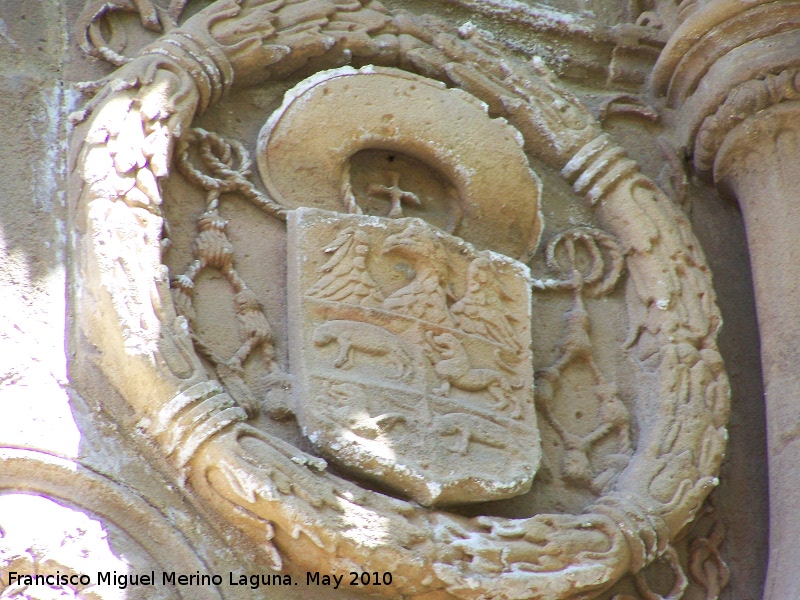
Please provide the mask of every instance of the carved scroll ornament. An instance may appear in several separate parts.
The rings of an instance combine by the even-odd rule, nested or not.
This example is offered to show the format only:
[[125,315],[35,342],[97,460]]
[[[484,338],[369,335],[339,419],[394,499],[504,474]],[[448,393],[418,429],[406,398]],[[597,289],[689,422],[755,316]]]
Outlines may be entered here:
[[[198,498],[270,551],[275,569],[286,556],[297,565],[332,572],[392,570],[393,586],[369,590],[398,596],[443,591],[459,598],[589,598],[605,591],[626,573],[637,573],[653,561],[670,557],[670,542],[689,523],[714,484],[723,453],[728,405],[727,379],[715,344],[719,320],[706,263],[685,217],[600,129],[585,107],[559,87],[540,65],[515,59],[474,31],[457,31],[436,19],[386,11],[378,2],[347,0],[217,1],[156,42],[108,78],[82,117],[92,116],[74,138],[79,151],[78,252],[81,327],[98,351],[99,366],[141,418],[140,424]],[[523,519],[491,517],[466,518],[375,493],[326,471],[326,462],[247,424],[247,415],[221,383],[210,378],[195,349],[186,320],[175,311],[162,258],[164,233],[159,179],[170,176],[176,143],[186,136],[194,119],[233,87],[284,78],[299,71],[333,68],[352,60],[408,70],[461,88],[487,103],[492,116],[503,116],[523,134],[526,149],[562,173],[594,205],[597,217],[626,249],[631,326],[627,345],[645,376],[635,404],[638,434],[635,453],[610,489],[582,514],[542,514]]]

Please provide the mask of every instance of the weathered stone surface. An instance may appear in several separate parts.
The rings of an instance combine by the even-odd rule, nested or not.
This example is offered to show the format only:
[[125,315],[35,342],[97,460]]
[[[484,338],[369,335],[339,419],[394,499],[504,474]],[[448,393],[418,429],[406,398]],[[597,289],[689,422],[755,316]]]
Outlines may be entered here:
[[[45,594],[58,590],[8,588],[9,571],[97,571],[218,573],[224,582],[187,587],[126,588],[126,598],[359,598],[366,592],[406,598],[738,599],[760,597],[767,556],[765,414],[769,428],[772,543],[769,600],[793,594],[795,445],[792,211],[787,208],[795,166],[797,2],[590,2],[422,1],[352,2],[341,0],[170,2],[113,0],[9,5],[0,8],[0,97],[4,202],[0,208],[0,278],[5,324],[0,326],[0,594]],[[735,194],[743,210],[754,273],[767,393],[764,412],[741,214],[689,171],[712,170],[722,192]],[[227,574],[281,574],[274,586],[233,585]],[[119,584],[82,590],[93,597],[120,597]],[[80,88],[98,93],[85,99],[64,80],[98,80]],[[720,311],[727,322],[717,348]]]
[[[351,157],[362,151],[388,151],[386,171],[390,171],[398,155],[417,159],[451,184],[450,199],[400,197],[382,214],[388,216],[414,215],[414,205],[424,204],[424,216],[449,232],[454,232],[482,248],[490,248],[524,260],[537,246],[542,228],[539,210],[540,184],[521,149],[521,134],[503,120],[486,118],[487,106],[460,90],[447,89],[439,82],[396,69],[367,67],[358,72],[349,67],[320,73],[286,93],[282,107],[272,115],[259,136],[258,163],[263,182],[273,199],[286,206],[307,206],[352,212],[361,210],[353,189]],[[375,180],[363,195],[386,194]],[[399,183],[407,186],[408,175],[399,175]]]
[[290,337],[290,359],[295,370],[295,408],[300,426],[318,450],[342,467],[407,495],[426,506],[498,500],[523,493],[529,489],[542,455],[533,404],[533,377],[531,356],[529,271],[525,265],[493,253],[479,251],[418,219],[348,216],[315,209],[297,209],[288,222],[288,281]]

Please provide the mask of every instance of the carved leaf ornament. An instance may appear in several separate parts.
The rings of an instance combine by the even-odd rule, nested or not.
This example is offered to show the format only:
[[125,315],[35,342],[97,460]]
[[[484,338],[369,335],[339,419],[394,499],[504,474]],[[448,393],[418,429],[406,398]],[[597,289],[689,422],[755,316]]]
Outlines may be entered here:
[[[92,116],[75,134],[78,174],[82,181],[77,201],[80,326],[97,349],[99,366],[141,419],[140,424],[198,498],[269,551],[275,569],[285,556],[298,566],[334,573],[392,571],[393,585],[368,589],[398,597],[441,591],[458,598],[546,599],[591,598],[657,560],[669,560],[672,540],[685,528],[716,483],[726,438],[729,388],[715,340],[720,321],[705,259],[685,217],[600,128],[596,120],[539,65],[506,55],[499,46],[472,30],[458,31],[434,18],[387,11],[378,2],[350,0],[219,0],[172,30],[106,79],[83,116]],[[186,319],[178,315],[170,295],[168,270],[162,263],[164,232],[159,181],[171,175],[176,144],[189,133],[193,119],[234,87],[281,79],[296,73],[335,68],[352,61],[400,69],[456,87],[486,103],[491,117],[503,117],[522,133],[526,150],[557,170],[593,207],[598,220],[625,248],[630,329],[627,346],[643,376],[632,407],[637,434],[635,452],[611,488],[581,514],[540,514],[530,518],[464,517],[379,494],[326,472],[326,462],[248,424],[248,415],[218,381],[211,379],[197,354]],[[491,218],[492,206],[482,206],[483,218]],[[275,216],[286,217],[281,206],[273,206]]]

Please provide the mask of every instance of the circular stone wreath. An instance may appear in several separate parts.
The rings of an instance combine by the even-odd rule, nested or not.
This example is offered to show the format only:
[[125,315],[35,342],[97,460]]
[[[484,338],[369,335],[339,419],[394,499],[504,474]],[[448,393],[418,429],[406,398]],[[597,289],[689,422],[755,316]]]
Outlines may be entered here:
[[[138,416],[138,425],[170,460],[187,488],[222,517],[266,547],[274,569],[287,557],[301,568],[330,573],[391,571],[393,585],[368,589],[396,596],[444,591],[458,598],[591,598],[610,588],[618,579],[632,572],[646,598],[660,598],[648,590],[640,570],[657,559],[667,561],[677,574],[670,598],[679,598],[687,584],[670,543],[692,519],[714,485],[723,454],[729,399],[728,384],[715,339],[720,321],[704,257],[684,216],[604,133],[582,104],[560,88],[540,64],[508,56],[497,44],[466,26],[458,30],[436,19],[389,11],[369,0],[219,0],[158,40],[103,81],[73,136],[80,179],[77,209],[77,286],[81,329],[98,350],[96,361]],[[638,434],[637,450],[611,491],[579,515],[543,514],[521,520],[492,517],[465,518],[384,496],[327,473],[323,461],[247,424],[247,415],[207,373],[193,347],[186,320],[176,314],[162,257],[166,245],[159,180],[171,175],[174,144],[190,130],[195,115],[211,106],[230,89],[351,63],[398,67],[461,88],[487,103],[491,116],[505,117],[523,134],[527,151],[561,172],[590,202],[600,223],[620,240],[626,251],[630,332],[626,345],[642,374],[633,404]]]

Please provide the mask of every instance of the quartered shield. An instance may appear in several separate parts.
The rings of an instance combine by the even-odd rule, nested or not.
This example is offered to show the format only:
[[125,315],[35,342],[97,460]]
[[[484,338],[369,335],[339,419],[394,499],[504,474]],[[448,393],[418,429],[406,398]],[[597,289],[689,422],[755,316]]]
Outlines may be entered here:
[[317,209],[301,208],[291,212],[288,223],[288,272],[290,360],[295,377],[295,411],[304,433],[320,453],[340,467],[426,505],[477,502],[506,498],[528,491],[542,456],[533,400],[533,372],[531,356],[531,305],[528,268],[516,260],[488,251],[477,251],[469,244],[418,219],[349,215]]

